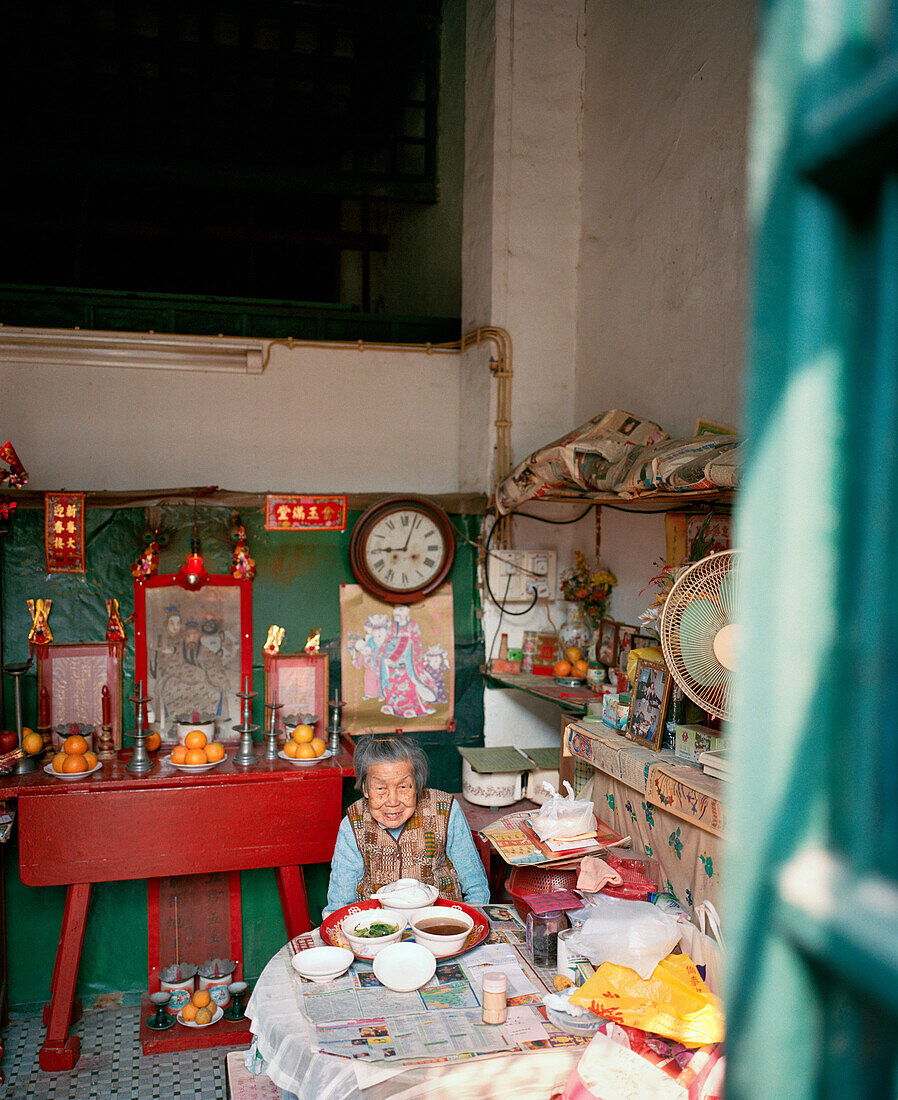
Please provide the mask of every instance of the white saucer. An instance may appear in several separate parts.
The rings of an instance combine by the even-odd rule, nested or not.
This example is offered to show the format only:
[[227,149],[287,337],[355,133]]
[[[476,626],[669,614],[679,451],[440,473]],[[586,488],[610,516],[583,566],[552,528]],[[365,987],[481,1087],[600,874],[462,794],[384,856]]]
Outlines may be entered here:
[[85,778],[93,774],[102,767],[102,762],[99,761],[94,767],[86,771],[74,773],[59,773],[54,770],[51,763],[46,764],[43,769],[48,774],[58,779],[67,780],[76,780]]
[[291,962],[294,969],[303,977],[313,982],[320,983],[332,981],[346,972],[355,959],[353,953],[347,949],[333,946],[308,948],[293,956]]
[[329,758],[333,755],[329,749],[325,749],[324,753],[317,757],[309,759],[300,759],[288,757],[283,750],[279,750],[278,757],[292,764],[299,766],[311,766]]
[[173,767],[191,773],[198,773],[207,771],[223,763],[227,756],[223,757],[221,760],[210,763],[194,765],[180,764],[175,763],[170,756],[165,758],[165,762],[169,764]]
[[436,967],[436,958],[428,949],[414,942],[407,941],[392,944],[382,949],[373,959],[373,969],[375,976],[381,984],[396,992],[409,992],[419,989],[433,977]]
[[220,1006],[216,1006],[216,1010],[211,1020],[206,1024],[198,1024],[194,1021],[186,1021],[181,1018],[180,1012],[176,1018],[178,1023],[185,1027],[189,1028],[200,1029],[211,1026],[223,1018],[223,1011]]

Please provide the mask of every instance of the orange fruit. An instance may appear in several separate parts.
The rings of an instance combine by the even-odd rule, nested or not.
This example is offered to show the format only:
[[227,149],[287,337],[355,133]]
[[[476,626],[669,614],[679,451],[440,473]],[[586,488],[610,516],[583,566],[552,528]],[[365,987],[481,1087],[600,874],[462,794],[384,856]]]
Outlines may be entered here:
[[187,747],[184,745],[177,745],[172,749],[171,756],[172,763],[179,764],[185,764],[188,751]]
[[203,749],[207,743],[207,739],[206,734],[199,730],[192,730],[185,736],[184,745],[189,749]]
[[64,752],[68,754],[82,754],[88,751],[89,746],[85,738],[80,735],[73,735],[66,738],[62,746]]
[[62,765],[61,771],[65,774],[81,773],[87,771],[88,767],[86,757],[81,754],[68,754]]
[[202,765],[208,762],[205,750],[202,748],[187,748],[186,757],[184,763],[188,765]]
[[96,754],[89,751],[84,754],[89,770],[95,768],[98,762],[98,758]]
[[208,990],[202,989],[194,992],[192,999],[192,1003],[198,1008],[206,1007],[211,1003],[211,996]]
[[285,755],[289,758],[296,758],[299,747],[297,743],[291,740],[285,741],[284,750]]
[[313,738],[310,743],[315,752],[316,757],[322,755],[326,749],[326,743],[320,738]]
[[211,1007],[202,1007],[197,1010],[195,1019],[196,1025],[205,1025],[211,1023],[213,1016],[213,1011]]
[[43,740],[42,735],[34,731],[29,731],[23,735],[22,747],[27,755],[35,755],[43,750]]
[[314,735],[314,731],[312,727],[307,725],[299,725],[294,728],[292,736],[294,741],[299,744],[306,744],[312,741]]
[[216,742],[212,742],[206,746],[205,750],[207,761],[211,763],[220,761],[225,757],[225,749],[223,744]]
[[187,1022],[192,1022],[195,1020],[198,1009],[194,1004],[188,1002],[181,1008],[180,1013],[182,1019]]
[[147,751],[152,752],[158,750],[161,744],[161,736],[158,731],[150,731],[147,736],[145,743]]
[[573,662],[572,671],[572,675],[582,678],[586,676],[588,669],[588,663],[584,660],[580,659]]
[[564,652],[565,658],[573,664],[580,660],[582,657],[582,650],[576,646],[567,647]]
[[554,666],[553,671],[556,677],[567,677],[571,675],[572,665],[566,660],[559,660]]
[[60,773],[63,771],[63,764],[68,759],[67,754],[61,751],[57,752],[52,761],[52,767],[55,772]]
[[307,744],[300,744],[296,746],[296,759],[313,759],[318,755],[315,751],[312,745],[309,743]]

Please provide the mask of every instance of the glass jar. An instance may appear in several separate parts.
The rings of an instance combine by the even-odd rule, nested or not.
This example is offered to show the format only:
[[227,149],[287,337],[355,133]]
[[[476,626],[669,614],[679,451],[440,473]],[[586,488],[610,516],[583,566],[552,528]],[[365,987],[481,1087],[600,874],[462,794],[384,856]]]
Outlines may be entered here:
[[567,927],[567,918],[563,912],[551,912],[539,914],[529,911],[526,920],[526,943],[535,965],[546,968],[555,967],[557,958],[557,933]]

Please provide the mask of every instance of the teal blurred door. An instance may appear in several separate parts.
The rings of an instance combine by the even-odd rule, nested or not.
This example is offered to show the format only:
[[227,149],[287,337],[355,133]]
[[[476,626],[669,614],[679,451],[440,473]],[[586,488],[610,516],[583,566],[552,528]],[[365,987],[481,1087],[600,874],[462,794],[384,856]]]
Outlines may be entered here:
[[749,459],[738,515],[739,539],[745,550],[747,604],[737,688],[737,781],[733,783],[727,921],[731,949],[728,979],[728,1100],[897,1097],[898,1093],[898,530],[898,19],[894,0],[771,0],[759,7],[750,149],[750,219],[754,242],[754,292],[746,399]]

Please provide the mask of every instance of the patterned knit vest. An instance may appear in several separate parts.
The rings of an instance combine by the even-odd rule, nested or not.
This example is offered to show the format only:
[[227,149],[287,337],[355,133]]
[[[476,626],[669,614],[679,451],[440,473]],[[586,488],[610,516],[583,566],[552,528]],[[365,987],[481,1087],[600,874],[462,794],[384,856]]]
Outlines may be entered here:
[[460,884],[454,868],[446,853],[446,846],[449,817],[453,801],[453,795],[438,790],[425,789],[418,800],[415,812],[405,825],[397,840],[371,816],[366,799],[362,798],[348,807],[347,814],[360,852],[364,859],[364,875],[358,887],[358,899],[363,900],[382,887],[401,878],[410,877],[439,887],[441,896],[459,901],[463,900]]

